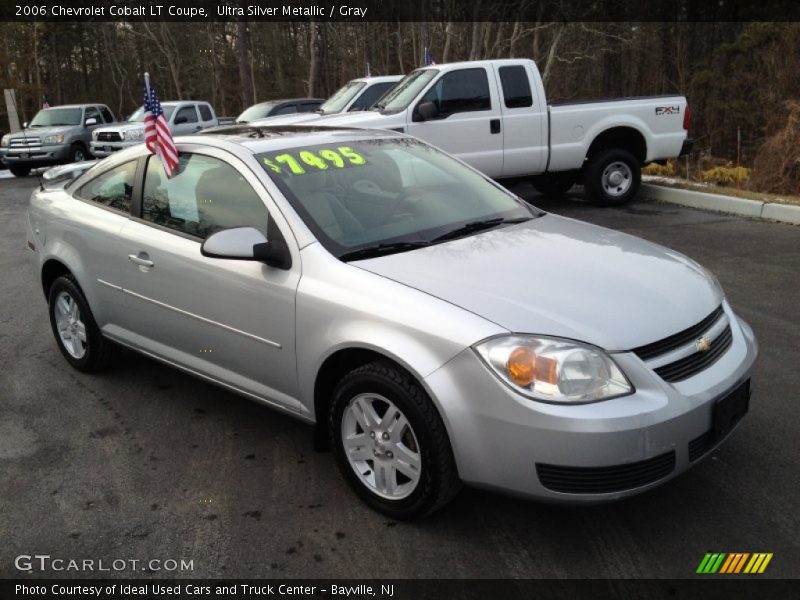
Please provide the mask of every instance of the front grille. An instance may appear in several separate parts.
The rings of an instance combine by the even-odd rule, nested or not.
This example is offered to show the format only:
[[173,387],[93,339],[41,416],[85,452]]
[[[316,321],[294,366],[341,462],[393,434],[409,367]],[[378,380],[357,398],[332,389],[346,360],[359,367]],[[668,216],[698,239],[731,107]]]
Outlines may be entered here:
[[719,359],[732,344],[732,332],[729,324],[718,337],[711,342],[711,349],[705,352],[699,351],[676,361],[655,369],[656,374],[666,381],[671,383],[681,381],[694,375],[708,367]]
[[11,139],[9,143],[10,147],[22,148],[26,148],[32,146],[39,146],[41,142],[39,137],[28,137],[26,138],[19,138]]
[[552,491],[577,494],[593,494],[617,492],[637,488],[654,482],[670,474],[675,468],[676,460],[674,451],[670,451],[653,458],[628,464],[603,467],[571,467],[542,464],[536,464],[538,477],[543,486]]
[[678,348],[697,339],[717,321],[723,315],[723,309],[721,304],[717,309],[697,324],[682,331],[661,340],[633,349],[633,352],[640,358],[645,361]]
[[108,142],[118,142],[122,140],[121,134],[118,132],[98,132],[97,141]]

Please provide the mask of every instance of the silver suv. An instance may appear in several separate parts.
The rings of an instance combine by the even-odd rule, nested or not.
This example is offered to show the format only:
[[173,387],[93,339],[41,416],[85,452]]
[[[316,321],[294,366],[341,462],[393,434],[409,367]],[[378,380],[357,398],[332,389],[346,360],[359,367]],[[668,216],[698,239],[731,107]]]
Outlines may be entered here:
[[[173,136],[193,134],[219,124],[214,110],[208,102],[200,101],[170,101],[161,103],[162,109],[169,128]],[[117,151],[144,141],[144,107],[139,107],[125,122],[121,122],[112,127],[104,127],[98,128],[92,133],[91,150],[93,155],[97,157],[106,157]]]
[[23,177],[29,174],[32,168],[72,162],[79,162],[89,158],[89,148],[92,131],[100,126],[117,121],[107,105],[99,104],[75,104],[58,106],[40,110],[21,132],[5,135],[0,142],[0,159],[16,177]]

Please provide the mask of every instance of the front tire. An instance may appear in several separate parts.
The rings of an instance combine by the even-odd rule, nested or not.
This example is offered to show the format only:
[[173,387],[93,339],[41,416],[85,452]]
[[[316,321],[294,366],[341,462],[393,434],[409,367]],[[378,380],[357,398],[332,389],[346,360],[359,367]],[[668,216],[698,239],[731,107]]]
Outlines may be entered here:
[[9,169],[12,174],[16,177],[24,177],[28,176],[31,171],[31,167],[25,166],[10,166]]
[[340,471],[354,490],[368,505],[394,519],[407,520],[421,517],[436,511],[452,499],[461,487],[445,427],[433,403],[424,391],[408,373],[389,361],[377,361],[363,366],[347,374],[335,388],[328,417],[330,440]]
[[69,160],[70,163],[81,162],[89,159],[89,153],[82,144],[77,143],[72,145],[70,149]]
[[599,152],[589,159],[584,171],[584,186],[588,199],[599,206],[620,206],[628,202],[635,197],[641,184],[641,165],[634,155],[626,150],[618,149],[607,149]]
[[538,191],[545,196],[557,198],[561,197],[574,186],[576,178],[574,173],[546,173],[534,177],[531,181],[532,186]]
[[118,355],[119,347],[103,336],[95,321],[85,296],[72,275],[65,275],[57,278],[51,286],[49,294],[49,313],[51,325],[58,347],[64,357],[75,369],[85,372],[97,371],[107,366]]

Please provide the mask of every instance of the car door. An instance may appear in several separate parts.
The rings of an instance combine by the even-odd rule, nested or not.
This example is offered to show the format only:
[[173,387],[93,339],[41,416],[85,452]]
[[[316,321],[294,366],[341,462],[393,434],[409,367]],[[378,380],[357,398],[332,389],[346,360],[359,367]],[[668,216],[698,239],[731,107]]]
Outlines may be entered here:
[[[489,73],[485,67],[473,67],[444,72],[431,86],[416,105],[408,118],[408,133],[424,140],[456,156],[491,177],[501,177],[503,160],[503,136],[499,103],[496,86],[490,84]],[[419,105],[431,101],[438,111],[436,118],[424,121],[418,112]]]
[[174,135],[189,135],[197,132],[202,129],[195,105],[191,104],[179,107],[173,114],[173,131]]
[[178,172],[168,179],[159,160],[152,155],[147,159],[140,205],[133,210],[141,216],[133,219],[121,231],[120,252],[127,260],[123,280],[127,327],[132,342],[139,348],[206,377],[297,412],[304,411],[296,398],[295,335],[295,294],[300,275],[299,257],[289,270],[275,269],[257,261],[216,259],[201,256],[201,241],[214,231],[237,226],[254,226],[273,239],[283,238],[291,246],[293,239],[284,221],[272,218],[278,212],[268,210],[271,200],[255,175],[233,156],[214,148],[195,152],[181,152]]

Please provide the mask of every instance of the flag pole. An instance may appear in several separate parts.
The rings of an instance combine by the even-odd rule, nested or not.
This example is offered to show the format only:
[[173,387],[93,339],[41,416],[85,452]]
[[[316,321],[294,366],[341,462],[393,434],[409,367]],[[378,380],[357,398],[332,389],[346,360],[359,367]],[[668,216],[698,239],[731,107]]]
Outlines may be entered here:
[[150,93],[150,79],[149,72],[144,72],[144,75],[145,87],[149,96]]

